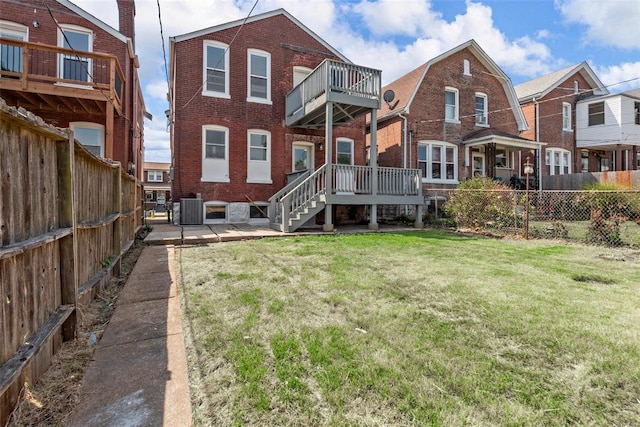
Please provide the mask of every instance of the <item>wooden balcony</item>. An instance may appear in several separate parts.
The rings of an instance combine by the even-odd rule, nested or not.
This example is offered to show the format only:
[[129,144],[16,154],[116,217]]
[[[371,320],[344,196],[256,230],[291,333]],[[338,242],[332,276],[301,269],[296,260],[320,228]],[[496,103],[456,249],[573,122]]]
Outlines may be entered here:
[[333,102],[332,115],[334,127],[344,124],[375,109],[380,108],[381,98],[381,71],[373,69],[332,60],[325,60],[318,67],[286,96],[286,126],[315,129],[320,129],[324,127],[327,121],[326,106],[328,102]]
[[107,114],[111,103],[117,114],[122,115],[122,101],[124,86],[124,76],[116,56],[93,52],[80,52],[53,46],[4,38],[0,38],[1,65],[0,74],[0,95],[11,105],[20,106],[32,111],[45,110],[60,112],[100,114]]

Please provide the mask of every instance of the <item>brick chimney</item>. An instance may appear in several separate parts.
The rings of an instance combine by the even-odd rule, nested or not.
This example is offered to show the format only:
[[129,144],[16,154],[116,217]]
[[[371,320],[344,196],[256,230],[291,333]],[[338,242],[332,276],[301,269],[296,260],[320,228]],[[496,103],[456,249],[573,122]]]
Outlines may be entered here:
[[132,39],[134,50],[135,48],[135,0],[115,0],[117,1],[119,16],[119,32],[124,35]]

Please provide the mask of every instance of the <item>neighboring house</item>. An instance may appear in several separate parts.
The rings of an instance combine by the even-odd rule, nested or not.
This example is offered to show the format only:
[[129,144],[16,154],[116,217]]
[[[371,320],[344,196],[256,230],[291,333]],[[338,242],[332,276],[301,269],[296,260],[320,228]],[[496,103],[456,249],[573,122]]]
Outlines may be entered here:
[[143,179],[145,194],[145,211],[151,211],[164,212],[172,197],[171,194],[170,163],[164,163],[144,162],[144,181]]
[[[460,181],[473,176],[484,176],[508,182],[513,175],[523,176],[521,167],[530,151],[538,152],[543,144],[521,137],[520,133],[527,130],[527,125],[509,78],[479,46],[473,39],[431,60],[386,86],[382,89],[386,101],[379,113],[377,134],[380,166],[397,166],[418,168],[425,193],[429,195],[432,189],[455,187]],[[529,160],[535,162],[532,153]]]
[[569,174],[579,172],[598,171],[607,166],[611,155],[602,153],[596,157],[596,151],[582,149],[576,145],[576,124],[581,120],[575,105],[579,100],[592,95],[607,95],[608,91],[587,63],[583,62],[515,86],[515,90],[530,128],[521,135],[537,141],[543,141],[548,144],[543,148],[544,167],[540,169],[543,176]]
[[134,47],[134,27],[135,5],[133,0],[116,0],[119,13],[119,30],[114,29],[67,0],[44,1],[36,0],[13,1],[0,0],[0,95],[9,105],[23,107],[57,127],[69,127],[74,130],[76,138],[93,154],[120,162],[125,170],[142,180],[143,130],[143,117],[147,117],[138,75],[138,62]]
[[589,166],[588,171],[611,171],[640,170],[640,88],[623,93],[592,97],[578,101],[576,107],[576,147],[582,153],[583,171]]
[[[380,71],[355,65],[282,8],[274,11],[170,38],[170,111],[174,201],[180,200],[180,219],[182,223],[248,222],[269,221],[274,228],[289,232],[316,218],[329,230],[333,228],[333,218],[355,221],[358,215],[364,216],[364,206],[368,206],[370,226],[377,227],[375,204],[380,203],[421,203],[417,188],[408,197],[403,189],[386,190],[385,195],[377,190],[377,166],[365,167],[366,155],[364,128],[364,114],[375,112],[380,105]],[[403,182],[406,171],[398,170],[386,179],[391,183]]]

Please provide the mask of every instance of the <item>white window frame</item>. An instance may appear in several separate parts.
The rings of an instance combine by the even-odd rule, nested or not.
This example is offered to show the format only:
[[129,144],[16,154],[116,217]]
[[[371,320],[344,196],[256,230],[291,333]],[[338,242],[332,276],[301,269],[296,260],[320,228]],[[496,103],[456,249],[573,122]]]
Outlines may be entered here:
[[[79,129],[95,130],[99,131],[99,135],[101,140],[99,146],[99,150],[100,154],[96,154],[88,148],[86,149],[100,157],[104,157],[105,149],[105,126],[101,124],[90,122],[69,122],[69,128],[73,130],[75,134]],[[74,137],[85,147],[97,147],[99,144],[93,144],[82,141],[75,136]]]
[[[445,113],[444,117],[446,122],[455,123],[460,123],[459,118],[459,92],[457,88],[447,86],[445,89],[445,95],[444,99]],[[454,93],[454,99],[455,105],[453,105],[453,109],[454,117],[449,117],[447,112],[450,108],[450,104],[447,104],[447,93]]]
[[[474,100],[475,122],[476,126],[489,127],[488,118],[488,98],[487,94],[480,92],[476,92],[475,95]],[[483,120],[478,121],[478,113],[479,111],[477,107],[477,98],[483,98],[484,102],[482,113]]]
[[[247,102],[251,102],[268,104],[272,104],[271,97],[271,56],[268,52],[256,49],[247,49]],[[254,77],[266,80],[266,98],[258,97],[251,95],[252,86],[251,81],[252,77]],[[251,71],[252,60],[252,56],[262,57],[266,59],[266,76],[257,75],[253,75]]]
[[[58,46],[64,49],[66,41],[63,32],[71,32],[86,35],[88,40],[88,48],[86,52],[93,52],[93,42],[94,36],[92,31],[87,28],[75,25],[61,24],[58,30]],[[65,70],[64,64],[67,59],[75,61],[86,61],[86,80],[70,79],[79,82],[89,82],[93,79],[92,58],[84,58],[79,55],[71,54],[73,55],[59,54],[58,57],[58,78],[63,79]],[[60,84],[76,86],[74,84],[67,82],[61,82]],[[79,84],[78,86],[85,88],[87,87],[85,85]],[[73,47],[74,50],[78,52],[77,48]]]
[[[271,133],[267,131],[256,129],[249,129],[247,132],[247,183],[268,184],[272,184],[271,173]],[[252,147],[252,135],[262,136],[266,137],[266,147]],[[265,160],[257,159],[252,159],[252,149],[259,149],[265,151]]]
[[567,150],[559,148],[547,148],[545,151],[545,162],[546,174],[550,176],[553,175],[563,175],[572,173],[571,162],[571,152]]
[[[354,140],[349,138],[341,138],[336,138],[336,163],[339,164],[354,165]],[[350,163],[340,163],[339,158],[341,154],[349,154]],[[339,151],[340,143],[349,143],[349,152],[343,151]]]
[[163,172],[159,170],[148,170],[147,173],[147,182],[163,182]]
[[[28,27],[23,25],[8,21],[0,20],[0,34],[2,34],[6,37],[17,40],[28,41]],[[21,73],[24,65],[22,61],[22,48],[10,46],[12,47],[18,51],[13,55],[17,54],[18,66],[18,70],[14,70],[11,72],[17,72]],[[9,46],[5,46],[4,49],[8,48]],[[0,78],[2,72],[0,70]],[[7,58],[9,55],[7,52]]]
[[[230,182],[229,173],[229,128],[217,125],[202,125],[202,161],[201,182]],[[225,159],[213,158],[208,158],[206,155],[206,139],[207,131],[211,131],[224,132],[225,142]]]
[[[229,90],[230,72],[229,47],[228,45],[216,41],[206,40],[203,43],[203,83],[202,95],[220,98],[229,99],[231,98]],[[208,48],[210,47],[224,50],[224,69],[215,68],[216,63],[212,69],[224,72],[225,87],[223,92],[207,89],[207,82],[208,78],[207,73],[209,67],[207,62]]]
[[[426,163],[425,168],[425,176],[421,177],[423,183],[434,183],[455,184],[459,184],[458,175],[458,146],[454,144],[443,141],[418,141],[418,166],[422,163]],[[441,178],[431,178],[433,174],[433,166],[432,155],[434,147],[439,147],[441,150],[441,157],[440,162]],[[447,178],[446,167],[448,163],[446,153],[448,148],[453,148],[453,178]],[[425,149],[426,159],[420,159],[421,148]]]
[[572,107],[570,103],[564,102],[562,104],[562,113],[563,131],[572,131]]
[[295,87],[299,85],[313,70],[310,68],[302,66],[294,66],[293,69],[293,87]]
[[[227,220],[229,215],[228,210],[228,203],[221,201],[208,201],[203,203],[203,224],[218,224],[225,223]],[[207,219],[207,207],[218,207],[218,208],[222,207],[224,210],[224,218],[213,218]]]
[[468,59],[464,59],[463,62],[463,74],[466,76],[471,76],[470,65],[470,63]]

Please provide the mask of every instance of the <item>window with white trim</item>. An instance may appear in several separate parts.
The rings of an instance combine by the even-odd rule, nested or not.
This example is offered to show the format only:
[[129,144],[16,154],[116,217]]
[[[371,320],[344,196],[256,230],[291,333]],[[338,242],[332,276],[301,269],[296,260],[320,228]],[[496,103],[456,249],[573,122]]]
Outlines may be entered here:
[[[0,44],[0,77],[6,77],[5,72],[17,73],[21,73],[23,68],[23,52],[22,47],[9,44]],[[0,37],[10,39],[21,41],[28,41],[28,27],[8,21],[0,21]],[[18,78],[18,76],[12,76],[9,78]]]
[[204,125],[203,130],[202,138],[203,142],[202,165],[202,181],[209,182],[229,182],[229,163],[228,159],[229,143],[229,130],[225,127],[214,125]]
[[484,126],[488,126],[488,106],[487,95],[483,93],[475,93],[475,121],[476,125]]
[[268,209],[269,207],[268,203],[261,202],[257,202],[251,204],[249,208],[249,222],[254,223],[260,223],[268,221],[269,217],[268,216]]
[[634,105],[634,122],[636,125],[640,125],[640,102],[635,102]]
[[301,83],[312,71],[312,69],[307,67],[299,66],[294,66],[293,69],[293,87],[295,87]]
[[204,223],[224,223],[227,218],[227,202],[222,202],[214,201],[212,202],[205,202],[203,206],[204,212]]
[[147,172],[147,181],[150,182],[163,182],[163,172],[158,170],[150,170],[148,171]]
[[450,87],[445,87],[445,120],[451,122],[459,122],[459,115],[458,94],[458,90],[454,88]]
[[470,67],[470,63],[468,59],[464,59],[463,62],[463,74],[467,76],[471,76]]
[[269,53],[260,50],[252,49],[248,49],[248,71],[247,82],[248,92],[247,101],[254,102],[271,103],[271,57]]
[[270,132],[261,130],[248,130],[248,151],[247,174],[247,183],[272,183],[271,176],[271,136]]
[[571,173],[571,152],[567,150],[558,148],[545,149],[545,155],[546,175],[562,175]]
[[570,103],[563,102],[562,106],[563,128],[564,131],[572,131],[572,108]]
[[95,155],[100,157],[104,157],[105,129],[104,125],[90,122],[70,122],[69,126],[74,132],[74,137],[89,151]]
[[605,115],[604,102],[597,102],[588,105],[588,126],[601,125],[605,123]]
[[204,43],[204,71],[203,69],[204,76],[203,95],[224,98],[230,98],[229,87],[229,56],[228,45],[214,41],[205,40]]
[[58,45],[64,48],[73,50],[74,54],[59,54],[59,60],[58,77],[67,80],[86,82],[90,81],[92,77],[92,62],[90,58],[81,56],[81,52],[92,52],[93,34],[91,30],[82,27],[70,25],[61,25],[58,34]]
[[336,156],[337,164],[353,165],[353,151],[354,141],[350,139],[346,138],[338,138],[337,143]]
[[431,142],[419,142],[418,147],[418,168],[420,169],[423,182],[431,182],[454,183],[458,183],[458,148],[456,145],[440,141],[435,141]]

